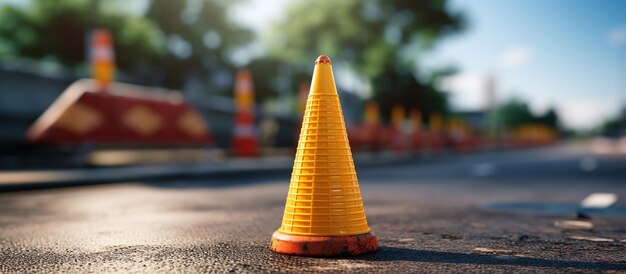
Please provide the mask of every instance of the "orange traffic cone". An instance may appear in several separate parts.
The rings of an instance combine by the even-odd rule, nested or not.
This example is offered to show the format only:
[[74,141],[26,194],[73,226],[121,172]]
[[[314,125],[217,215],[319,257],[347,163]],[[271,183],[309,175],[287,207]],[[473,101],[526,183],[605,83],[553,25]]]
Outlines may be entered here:
[[377,250],[377,239],[368,227],[351,152],[346,132],[345,124],[333,76],[331,62],[327,56],[321,55],[316,61],[312,84],[306,106],[302,127],[281,227],[272,235],[271,250],[279,253],[310,256],[332,256],[365,254]]
[[254,94],[251,73],[246,70],[239,70],[236,76],[235,91],[236,114],[234,122],[233,144],[232,142],[234,156],[256,156],[258,153],[258,143],[254,121]]
[[306,107],[307,98],[310,88],[310,84],[307,82],[303,82],[299,85],[298,94],[298,112],[301,116],[305,113]]
[[445,136],[443,130],[443,119],[440,113],[431,113],[429,120],[429,138],[431,149],[435,152],[437,152],[445,146]]
[[[306,82],[302,82],[299,86],[298,91],[298,113],[299,115],[303,115],[305,113],[306,103],[307,98],[309,89],[310,89],[310,85]],[[297,146],[297,136],[299,136],[301,131],[302,124],[302,120],[299,120],[296,129],[296,133],[294,137],[294,141]]]
[[391,125],[390,129],[391,141],[391,148],[397,153],[401,153],[405,152],[407,142],[404,130],[404,115],[405,117],[404,109],[402,105],[396,105],[392,107],[391,118]]
[[379,107],[377,103],[373,101],[366,103],[365,108],[364,116],[366,131],[366,142],[368,143],[370,150],[377,151],[381,150],[384,142],[384,130],[381,124]]
[[417,109],[412,109],[409,115],[409,119],[411,123],[411,145],[412,149],[417,151],[417,150],[421,149],[422,143],[422,119],[420,111]]
[[97,29],[92,32],[91,38],[90,61],[92,76],[99,84],[100,91],[105,91],[113,80],[115,71],[115,60],[113,48],[113,40],[110,33],[107,29]]

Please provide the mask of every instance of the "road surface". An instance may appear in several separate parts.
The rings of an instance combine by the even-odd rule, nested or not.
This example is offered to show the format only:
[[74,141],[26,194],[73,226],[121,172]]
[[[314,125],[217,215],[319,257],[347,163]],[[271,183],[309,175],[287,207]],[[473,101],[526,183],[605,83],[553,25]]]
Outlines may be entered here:
[[[289,179],[289,172],[264,175],[135,182],[5,193],[0,194],[0,272],[277,272],[334,272],[343,271],[366,272],[568,272],[626,271],[626,155],[596,155],[582,145],[562,145],[555,147],[460,155],[391,166],[357,168],[369,224],[379,238],[380,250],[375,254],[341,258],[311,258],[281,255],[270,252],[268,246],[272,232],[280,226]],[[608,210],[581,211],[594,228],[568,230],[555,226],[555,222],[575,218],[578,203],[588,195],[596,192],[614,193],[623,199]]]

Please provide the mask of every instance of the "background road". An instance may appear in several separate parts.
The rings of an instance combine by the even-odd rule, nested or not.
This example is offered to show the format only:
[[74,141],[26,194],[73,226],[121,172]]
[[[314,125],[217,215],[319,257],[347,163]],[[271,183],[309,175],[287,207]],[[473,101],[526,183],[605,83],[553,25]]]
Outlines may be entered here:
[[529,271],[571,271],[626,270],[626,203],[619,201],[611,209],[584,212],[595,227],[591,230],[564,230],[553,225],[555,221],[574,218],[578,203],[592,192],[610,192],[626,199],[626,155],[595,155],[585,145],[563,145],[555,147],[444,157],[434,162],[418,162],[392,166],[357,168],[369,223],[379,238],[380,250],[375,254],[346,258],[305,258],[270,253],[268,246],[272,232],[280,226],[290,173],[273,173],[262,176],[238,176],[124,183],[81,187],[6,193],[0,194],[0,272],[64,271],[95,272],[216,271],[257,272],[272,271],[447,272],[486,271],[492,272]]

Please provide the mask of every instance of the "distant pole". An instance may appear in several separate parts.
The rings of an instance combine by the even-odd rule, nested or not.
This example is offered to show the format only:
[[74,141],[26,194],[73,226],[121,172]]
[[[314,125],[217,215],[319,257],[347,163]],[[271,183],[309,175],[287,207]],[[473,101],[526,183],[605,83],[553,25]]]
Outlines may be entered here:
[[624,61],[625,59],[623,53],[626,52],[621,49],[624,49],[624,45],[620,45],[616,51],[616,59],[615,57],[616,63],[616,90],[617,100],[621,103],[620,107],[624,109],[620,111],[620,115],[622,115],[621,112],[626,111],[626,95],[624,95],[626,92],[626,71],[621,68],[625,64]]
[[485,112],[489,112],[494,106],[495,105],[496,87],[495,88],[496,82],[495,77],[492,75],[488,75],[486,79],[485,93],[484,106],[484,110]]
[[484,125],[484,129],[488,135],[490,139],[496,138],[499,134],[499,128],[497,118],[495,113],[496,99],[496,80],[494,75],[491,74],[486,77],[486,82],[484,94],[484,104],[483,108],[484,116],[483,120]]
[[254,116],[254,91],[252,75],[249,70],[242,69],[237,72],[235,79],[235,90],[234,92],[236,113],[234,119],[234,130],[233,134],[232,147],[234,155],[250,157],[258,155],[258,142]]

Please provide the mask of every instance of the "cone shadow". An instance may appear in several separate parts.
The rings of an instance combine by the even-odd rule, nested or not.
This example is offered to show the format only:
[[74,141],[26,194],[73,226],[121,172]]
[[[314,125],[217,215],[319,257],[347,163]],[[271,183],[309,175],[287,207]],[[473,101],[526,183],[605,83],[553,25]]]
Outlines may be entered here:
[[571,261],[544,259],[522,257],[476,254],[433,251],[384,246],[381,246],[377,252],[372,254],[353,257],[346,257],[346,259],[373,261],[381,261],[379,262],[392,261],[423,262],[430,263],[463,264],[486,265],[520,266],[535,267],[568,268],[572,268],[584,270],[622,270],[626,269],[626,263]]

